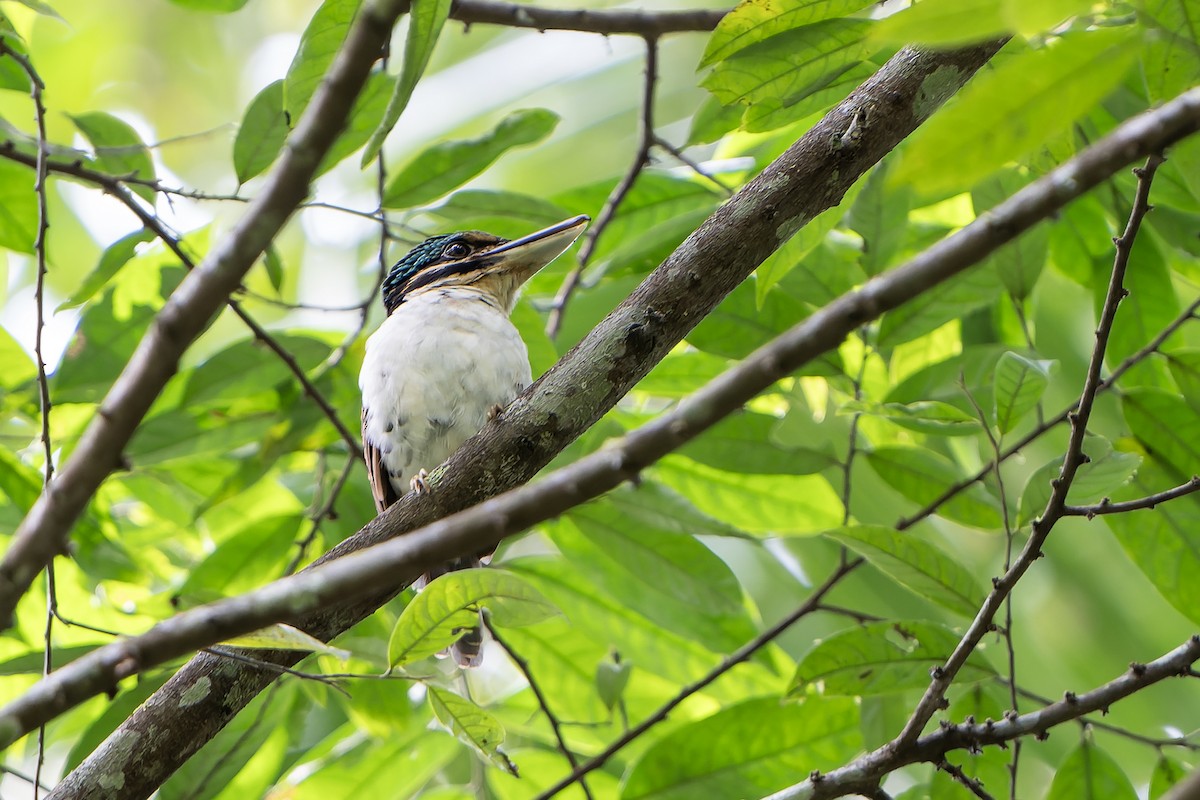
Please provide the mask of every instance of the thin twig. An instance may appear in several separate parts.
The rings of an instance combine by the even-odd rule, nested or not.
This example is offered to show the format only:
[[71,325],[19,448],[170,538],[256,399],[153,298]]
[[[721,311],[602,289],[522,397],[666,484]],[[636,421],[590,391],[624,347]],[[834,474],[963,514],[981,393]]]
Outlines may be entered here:
[[630,192],[637,178],[648,164],[651,147],[655,142],[654,125],[654,98],[657,79],[658,42],[655,37],[646,37],[646,61],[640,120],[639,142],[635,155],[626,172],[610,193],[590,228],[585,234],[579,249],[576,264],[566,277],[550,307],[546,329],[547,337],[555,338],[560,330],[567,305],[582,279],[582,275],[594,253],[599,238],[612,221],[620,204]]
[[960,768],[944,759],[935,764],[936,768],[951,776],[951,778],[964,787],[980,800],[996,800],[984,788],[982,782],[965,774]]
[[1063,516],[1084,516],[1090,519],[1099,515],[1122,513],[1135,510],[1154,509],[1158,504],[1194,493],[1200,489],[1200,476],[1193,476],[1189,481],[1173,488],[1144,497],[1128,501],[1114,502],[1106,498],[1096,504],[1083,506],[1064,506],[1062,512]]
[[605,763],[615,754],[655,725],[665,720],[673,710],[685,700],[703,689],[733,667],[745,661],[784,632],[797,621],[815,611],[821,606],[823,598],[848,575],[865,562],[860,558],[841,565],[796,609],[724,659],[721,663],[702,678],[684,687],[670,700],[641,722],[628,730],[604,750],[567,776],[538,795],[535,800],[548,800]]
[[698,163],[689,157],[680,149],[658,135],[654,134],[653,143],[664,150],[674,158],[688,167],[698,175],[712,183],[728,197],[734,193],[734,189],[713,174],[707,171]]
[[707,9],[664,11],[651,11],[636,9],[555,9],[520,3],[496,2],[492,0],[454,0],[449,17],[468,24],[491,24],[542,31],[551,30],[568,30],[613,35],[625,34],[651,38],[672,33],[711,31],[729,9]]
[[1063,515],[1066,496],[1079,467],[1085,462],[1083,445],[1088,419],[1101,382],[1100,373],[1119,302],[1128,294],[1123,284],[1132,248],[1143,218],[1149,209],[1148,196],[1154,173],[1163,160],[1160,155],[1151,155],[1143,168],[1133,170],[1139,179],[1134,204],[1124,233],[1115,240],[1116,253],[1109,285],[1096,330],[1096,341],[1076,410],[1068,416],[1071,426],[1071,435],[1058,477],[1052,481],[1051,496],[1041,516],[1033,522],[1031,535],[1011,568],[995,581],[978,614],[945,664],[935,670],[929,686],[894,744],[899,749],[915,741],[928,722],[941,706],[946,690],[989,628],[999,607],[1035,560],[1042,556],[1042,548],[1052,528]]
[[[560,722],[549,706],[549,701],[535,680],[527,660],[525,659],[499,635],[492,622],[490,613],[484,608],[483,623],[496,643],[502,648],[524,676],[552,730],[560,750],[573,770],[579,770],[579,763],[574,753],[567,744],[561,730]],[[578,782],[583,793],[588,800],[593,800],[590,790],[582,774]]]

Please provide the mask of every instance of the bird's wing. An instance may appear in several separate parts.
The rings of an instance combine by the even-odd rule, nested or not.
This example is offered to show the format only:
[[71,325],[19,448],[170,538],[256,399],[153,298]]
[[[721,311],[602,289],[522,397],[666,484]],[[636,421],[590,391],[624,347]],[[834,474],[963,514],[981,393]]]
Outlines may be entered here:
[[366,428],[367,412],[364,406],[362,413],[362,442],[368,477],[377,512],[381,513],[396,502],[399,498],[391,483],[386,466],[383,464],[381,450],[368,438]]

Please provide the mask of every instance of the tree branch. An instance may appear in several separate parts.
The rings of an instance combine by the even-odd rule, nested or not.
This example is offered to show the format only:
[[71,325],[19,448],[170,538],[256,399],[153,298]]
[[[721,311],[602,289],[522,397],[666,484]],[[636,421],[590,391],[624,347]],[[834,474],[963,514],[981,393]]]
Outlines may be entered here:
[[63,550],[71,528],[105,478],[120,464],[122,451],[166,383],[176,371],[181,355],[207,326],[303,198],[321,160],[346,123],[351,108],[398,17],[409,4],[403,0],[378,0],[361,8],[338,55],[295,130],[259,196],[230,235],[207,255],[202,264],[185,278],[156,317],[125,369],[114,383],[50,491],[43,493],[19,526],[0,566],[0,625],[10,627],[15,606],[42,567]]
[[[608,408],[587,391],[587,379],[607,383],[600,389],[613,401],[675,342],[658,340],[638,348],[638,318],[661,336],[681,334],[701,316],[673,318],[673,328],[663,329],[667,308],[654,303],[677,280],[695,304],[703,298],[673,255],[633,297],[649,296],[641,308],[629,300],[521,399],[461,448],[435,476],[433,493],[407,496],[321,560],[322,565],[251,593],[180,614],[144,635],[99,649],[67,666],[0,713],[0,729],[15,737],[45,717],[113,685],[113,680],[204,644],[284,618],[326,640],[364,616],[430,564],[479,549],[612,488],[648,464],[703,431],[781,377],[835,346],[859,325],[957,273],[1106,177],[1140,152],[1153,151],[1200,128],[1200,89],[1124,124],[1093,147],[905,265],[838,299],[718,378],[670,412],[607,448],[553,473],[536,484],[486,502],[397,539],[389,540],[448,509],[534,472],[557,451],[580,415],[598,415]],[[99,776],[124,772],[126,798],[146,795],[276,676],[198,655],[59,786],[63,797],[96,785]],[[794,181],[780,182],[773,166],[680,247],[694,268],[714,278],[724,270],[747,267],[747,244],[729,235],[729,215],[752,229],[764,223],[758,203],[784,204],[782,211],[815,202],[785,191]],[[136,770],[126,768],[130,736],[145,744]],[[282,664],[294,663],[301,654],[264,652],[258,657]],[[830,129],[819,123],[814,136],[828,144]],[[782,158],[810,145],[809,134]],[[980,59],[990,51],[973,48]],[[382,541],[368,552],[353,552]]]
[[920,762],[939,763],[950,751],[999,745],[1025,736],[1041,734],[1056,726],[1080,719],[1090,713],[1107,711],[1114,703],[1164,679],[1189,675],[1191,666],[1200,658],[1200,636],[1194,635],[1182,645],[1149,664],[1132,664],[1125,674],[1085,694],[1066,693],[1064,699],[1034,711],[1000,720],[970,721],[958,724],[945,724],[940,729],[922,737],[904,750],[888,752],[881,748],[857,760],[852,764],[772,795],[764,800],[822,800],[852,794],[877,784],[883,776],[900,767]]
[[450,11],[450,18],[469,24],[482,23],[543,31],[555,29],[597,33],[608,35],[627,34],[652,37],[673,33],[713,30],[729,9],[717,10],[702,9],[675,11],[652,11],[617,9],[593,10],[585,9],[554,9],[514,3],[494,2],[487,0],[455,0]]
[[1200,476],[1193,476],[1189,481],[1176,487],[1144,497],[1128,501],[1114,502],[1105,497],[1099,504],[1084,506],[1064,506],[1062,510],[1063,516],[1085,516],[1090,519],[1098,515],[1113,514],[1145,509],[1153,509],[1160,503],[1179,498],[1200,490]]

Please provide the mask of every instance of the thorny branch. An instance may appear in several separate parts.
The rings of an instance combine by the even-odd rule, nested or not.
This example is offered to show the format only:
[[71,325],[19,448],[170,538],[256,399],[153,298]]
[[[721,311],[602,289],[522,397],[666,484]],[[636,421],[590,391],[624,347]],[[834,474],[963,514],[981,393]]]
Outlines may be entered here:
[[1090,519],[1099,515],[1123,513],[1137,510],[1152,509],[1161,503],[1200,491],[1200,476],[1193,476],[1190,480],[1176,487],[1144,497],[1126,501],[1113,502],[1107,498],[1096,504],[1084,506],[1064,506],[1062,510],[1063,516],[1084,516]]

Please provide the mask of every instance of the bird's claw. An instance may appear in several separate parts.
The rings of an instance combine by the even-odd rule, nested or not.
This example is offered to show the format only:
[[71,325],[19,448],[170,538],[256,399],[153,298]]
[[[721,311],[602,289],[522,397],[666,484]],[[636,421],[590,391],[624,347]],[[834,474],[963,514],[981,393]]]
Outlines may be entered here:
[[410,489],[413,493],[420,494],[425,494],[429,492],[430,488],[428,482],[428,472],[422,467],[410,480]]
[[504,412],[504,407],[499,404],[494,404],[487,410],[487,417],[488,421],[492,421],[499,417]]

